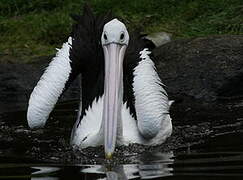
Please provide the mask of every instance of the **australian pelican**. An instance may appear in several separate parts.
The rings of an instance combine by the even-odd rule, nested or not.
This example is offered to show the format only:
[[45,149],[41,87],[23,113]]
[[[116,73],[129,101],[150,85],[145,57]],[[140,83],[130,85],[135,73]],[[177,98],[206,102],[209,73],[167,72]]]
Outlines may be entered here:
[[165,90],[156,70],[151,52],[152,46],[151,42],[138,34],[134,33],[130,37],[125,25],[117,19],[112,19],[111,15],[101,16],[94,16],[89,7],[85,7],[82,16],[73,16],[76,23],[68,40],[57,53],[40,79],[30,96],[27,117],[28,123],[30,128],[39,128],[44,126],[49,115],[62,93],[79,74],[81,74],[81,98],[78,117],[72,131],[71,140],[71,144],[84,148],[91,146],[95,146],[104,145],[106,157],[110,158],[115,149],[115,145],[127,145],[131,143],[135,143],[154,146],[162,143],[172,134],[172,123],[169,113],[170,103]]

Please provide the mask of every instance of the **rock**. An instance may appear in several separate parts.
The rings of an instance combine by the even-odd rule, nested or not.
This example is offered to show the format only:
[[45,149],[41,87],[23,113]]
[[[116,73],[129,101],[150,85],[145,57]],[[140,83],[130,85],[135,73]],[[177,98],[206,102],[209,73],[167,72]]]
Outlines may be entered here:
[[158,33],[153,33],[146,36],[146,40],[147,39],[153,42],[155,46],[155,47],[159,47],[171,41],[172,34],[164,32],[156,32]]
[[[45,69],[48,65],[52,58],[53,57],[40,57],[38,63],[26,64],[0,64],[0,112],[6,112],[11,111],[11,109],[15,111],[21,109],[19,110],[27,109],[27,105],[29,97],[33,89],[37,83],[43,73]],[[78,81],[76,80],[64,94],[61,98],[61,100],[71,99],[78,98],[79,96]]]
[[154,53],[157,60],[156,65],[161,78],[164,83],[167,87],[168,92],[174,97],[180,97],[189,96],[204,102],[211,102],[224,97],[235,97],[242,96],[243,92],[243,86],[242,82],[243,74],[243,36],[233,35],[229,35],[225,36],[216,36],[178,40],[170,42],[154,50]]

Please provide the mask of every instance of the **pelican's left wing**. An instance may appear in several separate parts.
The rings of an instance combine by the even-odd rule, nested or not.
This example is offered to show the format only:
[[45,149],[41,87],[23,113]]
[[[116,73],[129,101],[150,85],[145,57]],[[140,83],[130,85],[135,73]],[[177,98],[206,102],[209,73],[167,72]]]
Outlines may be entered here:
[[54,107],[58,99],[64,90],[67,84],[74,79],[73,77],[73,73],[71,65],[70,55],[69,54],[72,47],[72,39],[73,38],[69,37],[68,42],[64,43],[61,49],[59,49],[56,55],[51,62],[38,82],[30,96],[28,108],[27,112],[27,116],[28,124],[30,128],[40,128],[44,126],[48,118],[50,113]]

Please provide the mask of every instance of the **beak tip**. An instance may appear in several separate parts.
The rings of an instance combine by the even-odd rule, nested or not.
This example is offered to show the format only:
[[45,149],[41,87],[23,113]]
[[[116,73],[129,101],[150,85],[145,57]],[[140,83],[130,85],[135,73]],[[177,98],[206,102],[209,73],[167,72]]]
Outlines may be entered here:
[[112,155],[114,155],[110,152],[108,153],[106,153],[105,156],[107,160],[108,160],[112,159]]

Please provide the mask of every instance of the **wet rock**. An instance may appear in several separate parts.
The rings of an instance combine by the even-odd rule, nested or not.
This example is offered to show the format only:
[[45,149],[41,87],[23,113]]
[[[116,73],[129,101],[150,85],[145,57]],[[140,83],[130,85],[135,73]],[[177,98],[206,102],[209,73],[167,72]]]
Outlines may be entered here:
[[219,98],[226,97],[235,97],[242,96],[243,92],[243,86],[241,82],[243,77],[243,36],[231,35],[225,36],[215,36],[200,38],[196,38],[180,40],[176,40],[166,44],[155,50],[154,53],[157,60],[156,63],[158,71],[163,81],[167,86],[169,93],[176,97],[190,96],[201,101],[206,101],[211,102]]
[[153,42],[155,46],[155,47],[159,47],[171,41],[172,34],[165,32],[155,32],[157,33],[153,33],[146,36],[146,40],[147,39]]
[[[7,112],[12,110],[10,109],[19,110],[26,109],[29,97],[33,89],[37,83],[43,73],[45,69],[48,65],[52,58],[53,57],[40,57],[38,62],[29,64],[0,64],[0,112]],[[76,80],[64,94],[61,98],[61,100],[65,100],[69,99],[78,98],[79,89],[78,88],[78,81]]]

